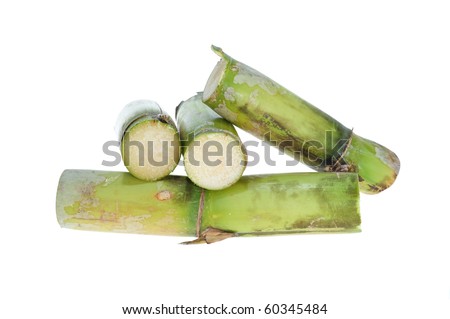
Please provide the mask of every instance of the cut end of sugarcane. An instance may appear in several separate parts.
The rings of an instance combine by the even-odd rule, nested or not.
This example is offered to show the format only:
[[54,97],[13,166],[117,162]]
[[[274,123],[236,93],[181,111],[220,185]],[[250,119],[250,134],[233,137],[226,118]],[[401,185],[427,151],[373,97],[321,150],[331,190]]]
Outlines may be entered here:
[[209,77],[205,86],[203,93],[203,102],[204,102],[210,99],[213,95],[216,90],[217,87],[221,81],[225,71],[228,62],[224,59],[221,59],[216,65]]
[[244,172],[246,165],[246,156],[237,138],[227,133],[222,132],[208,133],[198,135],[185,151],[184,157],[185,161],[184,163],[187,175],[196,185],[209,190],[218,190],[226,188],[238,181]]
[[155,181],[165,177],[171,173],[178,164],[180,157],[180,145],[178,132],[169,124],[159,119],[148,119],[132,126],[126,131],[122,140],[122,154],[125,165],[129,172],[137,178],[147,181]]

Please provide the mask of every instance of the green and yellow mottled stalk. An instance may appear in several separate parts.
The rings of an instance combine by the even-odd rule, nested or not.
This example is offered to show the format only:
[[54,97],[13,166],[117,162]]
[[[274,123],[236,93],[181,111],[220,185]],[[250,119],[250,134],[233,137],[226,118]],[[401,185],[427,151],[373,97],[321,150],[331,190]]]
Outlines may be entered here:
[[360,224],[358,176],[353,173],[299,173],[272,175],[245,176],[229,188],[218,191],[201,190],[186,177],[172,175],[160,181],[146,182],[137,179],[128,173],[80,170],[65,170],[60,179],[56,201],[56,210],[58,222],[62,227],[85,230],[163,235],[192,236],[199,236],[202,242],[212,242],[229,237],[244,235],[264,235],[290,233],[331,232],[344,232],[357,231]]
[[176,110],[176,117],[179,129],[185,168],[188,176],[195,184],[206,189],[213,190],[218,190],[228,187],[238,181],[245,169],[247,159],[245,149],[233,125],[213,111],[202,102],[202,94],[200,93],[181,103]]
[[400,168],[399,158],[391,151],[385,147],[372,141],[362,138],[330,116],[286,89],[266,76],[246,65],[230,57],[219,48],[213,46],[213,50],[222,58],[213,71],[204,89],[203,101],[215,111],[233,124],[281,149],[298,160],[319,171],[356,171],[359,175],[361,191],[372,194],[378,193],[390,186],[395,180]]

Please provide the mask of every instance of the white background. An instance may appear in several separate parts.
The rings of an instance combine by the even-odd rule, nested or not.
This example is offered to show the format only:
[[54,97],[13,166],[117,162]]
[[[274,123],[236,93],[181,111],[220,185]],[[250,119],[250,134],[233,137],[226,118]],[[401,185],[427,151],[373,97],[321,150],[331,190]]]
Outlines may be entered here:
[[[1,159],[0,254],[0,317],[7,318],[122,318],[121,306],[154,306],[162,304],[252,306],[262,309],[268,303],[327,303],[327,318],[450,318],[449,206],[449,180],[448,109],[450,105],[450,11],[443,1],[278,1],[255,1],[2,1],[0,5],[0,53]],[[232,56],[259,70],[335,117],[358,134],[377,141],[395,151],[403,163],[396,184],[377,196],[361,195],[362,233],[342,235],[304,235],[231,239],[212,245],[181,246],[177,244],[187,238],[85,232],[63,229],[57,224],[54,206],[59,175],[65,168],[106,169],[100,162],[111,159],[102,153],[102,143],[115,138],[113,128],[119,109],[132,100],[146,98],[155,100],[173,116],[176,104],[202,89],[218,58],[210,49],[211,43],[220,46]],[[246,174],[308,170],[302,165],[285,168],[285,156],[275,156],[278,166],[258,165],[247,170]],[[293,316],[267,316],[260,313],[247,318],[288,318]],[[242,134],[243,141],[253,139],[248,135]]]

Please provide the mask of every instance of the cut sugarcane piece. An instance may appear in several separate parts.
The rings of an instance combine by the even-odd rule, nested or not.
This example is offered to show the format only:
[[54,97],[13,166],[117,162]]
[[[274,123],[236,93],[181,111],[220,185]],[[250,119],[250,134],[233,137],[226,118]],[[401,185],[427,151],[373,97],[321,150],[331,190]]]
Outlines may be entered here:
[[175,124],[168,114],[164,112],[156,102],[149,100],[138,100],[127,104],[119,115],[116,126],[116,131],[118,135],[118,140],[121,141],[121,151],[123,160],[126,167],[131,174],[140,179],[147,181],[153,181],[158,180],[166,176],[172,172],[178,164],[180,157],[180,148],[179,135]]
[[245,149],[233,125],[213,111],[207,106],[203,104],[201,95],[200,93],[183,102],[177,107],[176,114],[176,118],[180,132],[180,136],[185,169],[188,176],[195,184],[206,189],[213,190],[219,190],[230,186],[240,179],[245,169],[247,157]]
[[204,190],[191,182],[186,176],[171,176],[155,182],[147,182],[139,180],[127,173],[83,170],[67,170],[62,173],[59,183],[56,200],[56,211],[58,222],[62,227],[85,230],[163,235],[192,236],[200,237],[195,242],[212,242],[231,237],[241,236],[321,232],[358,232],[360,223],[358,176],[354,173],[297,173],[270,175],[244,176],[238,182],[226,189],[215,191]]
[[376,194],[392,185],[398,175],[401,163],[395,153],[383,146],[354,134],[352,130],[346,127],[330,116],[286,89],[266,76],[246,65],[230,57],[219,48],[213,46],[213,51],[217,53],[221,58],[209,77],[203,93],[203,101],[216,112],[235,125],[259,138],[263,139],[316,170],[321,171],[356,171],[359,175],[361,191],[371,194]]

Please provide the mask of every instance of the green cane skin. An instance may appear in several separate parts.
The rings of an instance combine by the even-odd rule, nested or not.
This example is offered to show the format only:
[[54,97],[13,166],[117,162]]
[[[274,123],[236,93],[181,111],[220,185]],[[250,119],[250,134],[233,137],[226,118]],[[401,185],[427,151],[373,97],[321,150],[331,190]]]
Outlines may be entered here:
[[218,192],[207,192],[205,196],[205,212],[202,220],[204,225],[237,233],[253,235],[263,234],[315,232],[330,232],[343,231],[357,227],[360,223],[359,206],[359,192],[357,174],[351,173],[298,173],[284,174],[249,176],[242,177],[240,181],[231,187]]
[[207,134],[213,132],[221,132],[229,135],[233,137],[241,144],[238,134],[233,125],[206,106],[202,101],[202,94],[198,92],[198,94],[185,101],[181,102],[176,109],[176,118],[179,129],[182,148],[186,149],[191,142],[198,136],[201,134]]
[[153,182],[147,182],[137,179],[129,173],[81,170],[67,170],[62,173],[59,183],[56,202],[56,209],[58,222],[62,227],[85,230],[163,235],[194,236],[196,224],[198,203],[201,190],[193,185],[186,177],[168,176],[161,180]]
[[223,71],[217,80],[217,86],[209,87],[214,80],[210,77],[204,91],[203,102],[233,124],[279,148],[289,155],[318,171],[358,171],[361,191],[371,194],[376,194],[389,187],[395,180],[400,168],[399,158],[391,151],[383,146],[354,134],[353,131],[311,104],[297,96],[266,76],[246,65],[230,57],[219,48],[213,46],[213,51],[222,58],[217,67],[224,67]]
[[[358,176],[354,173],[298,173],[271,175],[245,176],[229,188],[218,191],[207,191],[195,186],[187,177],[173,176],[154,182],[141,181],[128,173],[84,170],[66,170],[61,175],[56,198],[56,210],[58,222],[62,227],[83,230],[181,236],[193,236],[212,228],[238,235],[261,235],[314,232],[351,232],[359,230],[360,221]],[[204,191],[204,205],[201,220],[200,229],[197,228],[201,192]]]

